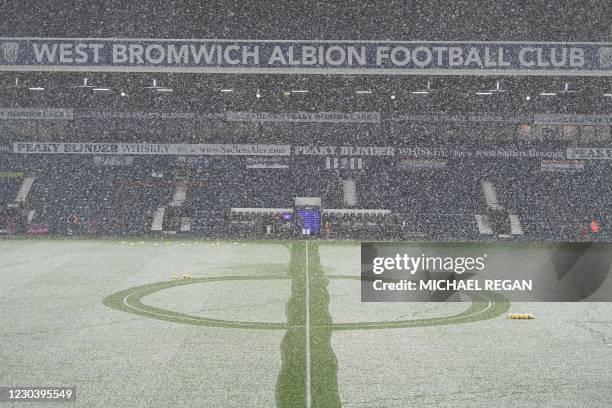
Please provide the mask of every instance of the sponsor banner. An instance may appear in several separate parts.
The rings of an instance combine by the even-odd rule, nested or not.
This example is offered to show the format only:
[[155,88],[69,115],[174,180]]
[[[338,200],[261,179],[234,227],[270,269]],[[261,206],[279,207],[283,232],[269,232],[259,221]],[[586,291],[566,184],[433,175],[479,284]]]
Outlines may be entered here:
[[612,160],[612,148],[567,148],[567,159],[576,159],[599,160]]
[[179,111],[168,112],[142,111],[124,111],[102,110],[98,111],[61,109],[0,108],[0,120],[17,119],[92,119],[96,120],[111,119],[152,120],[208,120],[242,122],[294,122],[317,123],[382,123],[381,112],[255,112],[239,111],[217,112],[201,112]]
[[0,107],[0,120],[73,120],[73,109],[33,108],[16,108]]
[[45,235],[49,233],[49,228],[48,224],[33,224],[28,227],[27,232],[26,230],[27,235]]
[[394,156],[396,148],[387,146],[293,146],[293,152],[295,155],[326,156]]
[[541,160],[541,171],[564,172],[568,172],[572,173],[584,171],[584,162],[576,160]]
[[239,112],[227,111],[227,121],[265,122],[315,122],[322,123],[326,122],[337,123],[381,123],[381,116],[379,112],[285,112]]
[[9,153],[13,150],[12,149],[10,145],[0,145],[0,153]]
[[[71,108],[7,108],[0,107],[0,120],[62,120],[85,119],[125,119],[148,120],[160,119],[191,120],[223,120],[239,122],[294,122],[317,123],[381,123],[383,118],[380,112],[260,112],[238,111],[214,112],[175,111],[171,112],[153,111],[75,110]],[[426,114],[414,114],[397,112],[383,119],[391,122],[434,123],[481,123],[553,125],[573,125],[612,126],[612,115],[545,114],[527,115],[498,115],[483,113],[449,114],[442,113]]]
[[23,172],[0,172],[0,178],[21,178],[25,175],[24,174]]
[[133,156],[94,156],[94,165],[99,166],[131,166],[133,163]]
[[565,159],[565,151],[561,150],[540,150],[532,148],[528,149],[511,147],[484,149],[452,148],[442,147],[400,147],[396,149],[397,154],[409,158],[477,158],[540,158]]
[[400,169],[419,171],[417,170],[437,170],[446,168],[447,164],[447,160],[435,159],[402,159],[399,164]]
[[293,153],[297,155],[326,156],[402,156],[406,158],[544,158],[561,159],[565,158],[565,150],[539,150],[534,148],[528,149],[511,147],[484,149],[472,149],[461,147],[454,148],[448,147],[425,146],[405,147],[379,146],[293,146]]
[[226,113],[204,112],[172,111],[164,112],[142,111],[117,111],[103,110],[101,111],[77,111],[75,116],[80,119],[130,119],[143,120],[166,119],[179,119],[202,120],[225,120],[226,116]]
[[514,115],[510,116],[481,113],[449,114],[442,113],[426,114],[412,114],[396,113],[391,116],[389,120],[395,122],[404,122],[425,123],[429,124],[436,123],[489,123],[512,124],[532,123],[533,117],[529,115]]
[[388,157],[397,155],[406,158],[432,158],[436,159],[459,158],[533,158],[556,159],[612,159],[612,148],[573,148],[565,150],[540,150],[533,148],[528,149],[512,147],[480,149],[417,146],[413,147],[371,146],[303,146],[277,145],[223,144],[164,144],[142,143],[58,143],[14,142],[12,149],[12,153],[23,154],[80,154],[103,155],[167,155],[190,156],[226,155],[241,156],[287,156],[291,155],[304,156],[351,157]]
[[158,144],[114,143],[48,143],[14,142],[12,152],[20,154],[69,154],[124,155],[225,155],[286,156],[290,154],[290,145],[257,145],[235,144]]
[[257,112],[239,111],[217,112],[196,112],[182,111],[164,112],[142,111],[119,111],[103,110],[101,111],[76,111],[74,117],[81,119],[122,119],[153,120],[157,119],[166,120],[176,119],[181,120],[224,120],[234,122],[294,122],[317,123],[381,123],[381,112]]
[[595,125],[612,126],[612,115],[599,115],[577,114],[537,114],[533,116],[533,124],[552,125]]
[[177,72],[233,72],[318,74],[323,73],[376,74],[537,75],[612,75],[612,43],[542,42],[510,42],[374,41],[237,40],[123,39],[75,38],[0,38],[0,70],[49,70],[82,71],[98,70],[128,72],[172,71]]

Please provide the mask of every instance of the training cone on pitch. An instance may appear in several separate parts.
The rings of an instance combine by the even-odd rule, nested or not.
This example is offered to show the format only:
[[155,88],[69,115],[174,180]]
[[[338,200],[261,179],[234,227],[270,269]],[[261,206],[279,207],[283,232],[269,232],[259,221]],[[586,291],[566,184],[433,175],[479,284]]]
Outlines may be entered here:
[[534,319],[534,315],[530,313],[512,313],[508,315],[509,320],[510,319],[517,320],[530,320]]

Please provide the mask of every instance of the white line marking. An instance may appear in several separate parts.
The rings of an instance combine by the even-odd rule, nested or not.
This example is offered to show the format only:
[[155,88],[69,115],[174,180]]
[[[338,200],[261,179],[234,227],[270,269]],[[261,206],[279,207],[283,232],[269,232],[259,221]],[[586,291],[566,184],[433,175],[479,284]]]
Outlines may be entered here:
[[[150,289],[148,288],[142,288],[131,293],[127,296],[123,298],[122,303],[128,308],[145,314],[168,318],[172,318],[180,320],[187,320],[200,322],[205,321],[213,321],[226,323],[222,320],[193,317],[186,317],[170,315],[158,313],[132,306],[127,302],[130,298],[138,293]],[[487,311],[493,306],[493,302],[487,297],[481,294],[474,294],[487,300],[487,307],[481,311],[477,311],[469,315],[462,315],[447,317],[430,318],[429,321],[462,319],[475,316],[483,313]],[[327,328],[331,327],[335,328],[348,327],[352,327],[342,323],[338,323],[334,325],[305,325],[309,331],[311,327],[320,328]],[[374,327],[379,326],[382,322],[364,322],[359,324],[360,327]],[[404,328],[405,321],[389,321],[383,323],[391,325],[397,325],[397,328]],[[243,322],[237,321],[231,324],[249,326],[250,322]],[[300,325],[288,326],[289,329],[303,327]],[[309,310],[307,306],[307,316],[309,324]],[[307,371],[309,375],[310,367],[308,364]],[[307,288],[307,298],[310,292]],[[308,268],[308,261],[306,261],[306,268]],[[309,346],[306,352],[309,354]],[[309,345],[309,336],[307,341]],[[307,299],[308,305],[309,300]]]
[[[226,323],[226,321],[214,319],[191,317],[186,317],[163,314],[154,312],[136,307],[129,304],[128,300],[133,296],[140,292],[150,289],[147,287],[135,291],[123,298],[122,303],[128,308],[145,314],[174,319],[200,322],[207,321]],[[310,362],[310,340],[309,331],[311,327],[320,328],[329,328],[331,327],[336,329],[350,327],[354,324],[345,325],[347,324],[338,323],[334,325],[318,325],[312,326],[309,322],[309,287],[308,289],[309,277],[307,273],[307,283],[306,300],[307,304],[306,317],[307,322],[305,326],[308,335],[306,341],[307,346],[306,350],[308,364]],[[449,320],[469,318],[486,312],[493,306],[493,302],[487,296],[480,294],[474,294],[487,300],[487,307],[481,311],[477,311],[468,315],[462,315],[447,317],[441,317],[426,319],[431,322],[441,320]],[[404,321],[390,321],[384,323],[392,326],[396,325],[399,328],[405,328],[411,326],[403,326],[407,323]],[[367,327],[378,327],[382,322],[364,322],[359,324],[360,328]],[[239,327],[244,326],[249,327],[251,322],[243,322],[237,321],[232,323]],[[307,379],[310,378],[310,364],[307,365]],[[287,328],[291,329],[303,327],[301,325],[287,326]],[[306,269],[308,272],[308,259],[306,259]],[[307,390],[310,388],[310,382],[308,379]],[[308,393],[307,397],[312,394]]]
[[309,299],[310,295],[309,290],[309,264],[308,245],[308,241],[305,241],[305,263],[306,285],[305,297],[306,301],[305,333],[306,353],[306,408],[311,408],[312,404],[311,385],[311,373],[310,344],[310,303]]
[[[147,287],[135,291],[123,298],[122,303],[129,309],[149,315],[158,316],[164,318],[170,318],[184,321],[205,322],[209,322],[234,325],[236,327],[245,327],[249,328],[253,324],[260,324],[256,322],[228,321],[203,317],[178,316],[154,312],[149,310],[139,308],[131,305],[128,302],[131,297],[141,292],[150,289]],[[278,330],[283,330],[287,327],[280,327],[279,325]],[[170,286],[167,288],[175,287],[177,286]],[[278,323],[271,323],[270,324],[275,325]],[[302,327],[300,326],[290,326],[293,327]],[[140,300],[139,303],[144,305]]]
[[[426,319],[430,322],[442,320],[447,320],[462,319],[471,317],[479,315],[484,313],[490,309],[493,305],[493,301],[484,295],[480,294],[473,294],[482,298],[484,298],[487,302],[487,306],[484,310],[477,311],[468,315],[464,315],[460,314],[456,316],[432,318]],[[375,327],[379,326],[382,322],[367,322],[363,323],[359,323],[360,327]],[[397,325],[397,328],[404,328],[405,321],[389,321],[384,324]],[[332,327],[338,328],[341,327],[348,327],[345,325],[337,324]],[[471,300],[474,302],[474,299]]]

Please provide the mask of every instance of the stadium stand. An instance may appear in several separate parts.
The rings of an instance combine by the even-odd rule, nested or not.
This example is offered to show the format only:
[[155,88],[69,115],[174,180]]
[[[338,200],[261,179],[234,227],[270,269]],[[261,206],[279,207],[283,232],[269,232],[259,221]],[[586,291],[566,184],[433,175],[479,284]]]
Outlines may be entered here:
[[[558,240],[579,239],[593,217],[600,217],[605,225],[610,203],[609,167],[592,165],[582,173],[555,173],[540,171],[540,159],[510,159],[492,172],[462,161],[450,161],[444,170],[409,171],[388,167],[389,163],[359,171],[327,171],[319,165],[307,165],[303,159],[292,163],[293,168],[246,168],[242,159],[225,160],[222,166],[209,165],[198,173],[177,175],[174,161],[156,157],[135,157],[130,166],[103,166],[94,164],[93,157],[41,157],[11,157],[12,168],[17,168],[36,179],[22,208],[35,212],[31,224],[47,224],[51,234],[86,234],[139,235],[165,231],[211,237],[232,235],[228,216],[230,208],[291,208],[295,196],[321,196],[323,209],[372,210],[370,214],[328,214],[327,219],[332,225],[334,238],[377,237],[381,239],[424,237],[440,240],[453,239],[488,239],[478,232],[476,214],[485,214],[491,225],[499,216],[506,229],[510,229],[510,214],[514,214],[524,232],[516,234],[515,238]],[[282,224],[279,216],[267,216],[267,222],[255,215],[242,217],[244,222],[252,220],[249,236],[260,236],[268,223]],[[2,178],[3,209],[17,192],[22,179]],[[347,205],[344,199],[343,181],[350,177],[355,179],[356,205]],[[497,208],[489,209],[482,181],[486,179],[496,187]],[[163,228],[151,228],[157,208],[166,208],[162,221]],[[392,216],[377,214],[376,210],[389,210]],[[189,228],[182,226],[182,219],[189,219]],[[245,234],[244,228],[235,230],[236,235]],[[181,192],[177,205],[177,190]]]
[[[282,209],[293,209],[295,197],[321,197],[322,237],[340,239],[373,239],[491,240],[496,239],[557,240],[609,240],[612,170],[606,160],[567,160],[570,148],[606,148],[612,144],[610,126],[596,122],[579,125],[548,124],[533,117],[585,118],[608,113],[612,98],[588,98],[581,91],[554,98],[538,96],[538,91],[564,86],[558,80],[541,78],[503,79],[506,92],[486,98],[476,97],[474,89],[499,87],[499,80],[467,78],[428,78],[429,95],[416,95],[406,89],[422,89],[424,79],[370,78],[301,78],[299,83],[282,76],[265,77],[255,86],[264,97],[258,99],[244,90],[255,87],[251,76],[209,75],[205,88],[188,76],[160,76],[159,81],[172,85],[174,93],[149,92],[143,77],[126,84],[131,75],[107,74],[89,80],[115,89],[121,87],[124,97],[112,92],[102,95],[65,85],[84,80],[78,74],[22,74],[23,87],[8,86],[1,89],[13,107],[24,109],[64,109],[67,118],[46,120],[0,119],[0,172],[22,172],[22,178],[0,177],[0,206],[3,212],[2,231],[18,217],[22,221],[10,233],[26,233],[35,225],[55,235],[121,235],[176,234],[203,237],[252,237],[285,238],[296,234],[295,217],[286,220]],[[12,144],[17,143],[107,143],[209,145],[288,146],[290,154],[277,156],[245,155],[138,154],[132,155],[78,154],[27,154]],[[578,78],[571,83],[576,89],[605,90],[603,80]],[[32,97],[27,85],[43,81],[54,91]],[[32,182],[25,199],[17,200],[17,194],[27,178]],[[599,234],[590,234],[588,225],[594,219],[603,225]],[[293,94],[285,90],[308,87],[309,93]],[[372,92],[366,95],[355,94],[364,88]],[[227,94],[218,90],[227,88],[237,90]],[[525,100],[525,89],[534,95]]]

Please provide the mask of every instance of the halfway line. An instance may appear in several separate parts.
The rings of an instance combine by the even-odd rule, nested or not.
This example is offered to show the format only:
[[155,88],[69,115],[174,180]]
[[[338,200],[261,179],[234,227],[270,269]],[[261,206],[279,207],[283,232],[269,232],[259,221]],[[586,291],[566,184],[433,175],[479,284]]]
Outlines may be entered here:
[[306,363],[306,408],[311,408],[312,404],[311,386],[310,347],[310,305],[309,296],[310,298],[309,289],[309,264],[308,245],[308,241],[305,241],[305,265],[306,285],[305,298],[306,304],[305,331],[306,357],[305,355]]

